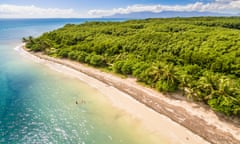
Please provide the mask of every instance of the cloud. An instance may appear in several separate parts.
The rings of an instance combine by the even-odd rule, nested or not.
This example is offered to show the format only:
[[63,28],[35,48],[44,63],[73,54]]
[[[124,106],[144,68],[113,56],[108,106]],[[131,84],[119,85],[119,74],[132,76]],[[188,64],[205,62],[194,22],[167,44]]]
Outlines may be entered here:
[[55,17],[61,18],[78,17],[80,16],[76,13],[75,13],[73,9],[67,9],[49,8],[40,8],[33,5],[31,6],[20,6],[16,5],[0,4],[0,17],[3,18],[57,18]]
[[184,5],[160,5],[162,4],[154,5],[135,5],[129,6],[125,8],[116,8],[109,10],[102,10],[96,9],[88,11],[88,13],[89,15],[98,17],[99,16],[108,16],[116,14],[127,14],[133,12],[151,11],[152,12],[172,11],[193,11],[206,12],[204,11],[210,12],[229,13],[233,14],[236,13],[240,13],[240,0],[215,0],[213,1],[208,3],[198,2],[193,3]]
[[18,5],[0,4],[0,18],[66,18],[77,17],[75,18],[84,17],[95,17],[108,16],[116,14],[127,14],[133,12],[151,11],[151,12],[174,11],[185,11],[214,12],[234,14],[240,13],[240,0],[211,0],[213,1],[207,3],[201,2],[203,0],[199,0],[198,2],[186,4],[184,5],[164,5],[160,4],[154,5],[134,5],[128,6],[124,8],[116,8],[104,10],[105,9],[97,9],[89,10],[88,12],[84,12],[78,13],[73,9],[69,9],[49,8],[42,8],[31,5],[20,6]]

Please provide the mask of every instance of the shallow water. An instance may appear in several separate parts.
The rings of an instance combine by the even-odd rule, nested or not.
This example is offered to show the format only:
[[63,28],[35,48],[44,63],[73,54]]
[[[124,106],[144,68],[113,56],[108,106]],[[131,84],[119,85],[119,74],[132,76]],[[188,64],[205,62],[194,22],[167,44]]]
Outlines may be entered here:
[[75,23],[80,23],[87,20],[71,19],[52,19],[32,20],[28,19],[24,20],[14,20],[2,19],[0,22],[0,108],[0,143],[19,143],[58,143],[71,144],[75,143],[84,144],[134,144],[163,143],[142,127],[139,121],[133,118],[125,112],[119,109],[113,107],[107,97],[100,93],[95,89],[76,79],[54,71],[43,65],[34,62],[20,55],[14,48],[21,43],[21,37],[31,35],[35,36],[55,28],[59,27],[68,22]]

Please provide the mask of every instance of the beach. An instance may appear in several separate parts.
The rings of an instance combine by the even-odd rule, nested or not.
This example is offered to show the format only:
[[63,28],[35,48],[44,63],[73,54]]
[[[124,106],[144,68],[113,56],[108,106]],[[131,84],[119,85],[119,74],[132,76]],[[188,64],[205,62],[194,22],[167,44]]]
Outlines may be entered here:
[[240,128],[235,126],[234,124],[219,120],[215,113],[208,109],[200,107],[197,104],[183,100],[172,99],[156,91],[138,84],[132,79],[125,78],[125,79],[117,77],[113,75],[79,63],[64,59],[58,59],[46,56],[40,53],[35,53],[29,52],[23,48],[25,45],[21,45],[17,50],[21,54],[34,61],[48,66],[53,69],[80,80],[95,88],[109,98],[114,106],[130,114],[141,122],[144,127],[149,130],[158,135],[163,135],[166,139],[170,140],[170,143],[197,144],[209,143],[232,144],[240,143]]

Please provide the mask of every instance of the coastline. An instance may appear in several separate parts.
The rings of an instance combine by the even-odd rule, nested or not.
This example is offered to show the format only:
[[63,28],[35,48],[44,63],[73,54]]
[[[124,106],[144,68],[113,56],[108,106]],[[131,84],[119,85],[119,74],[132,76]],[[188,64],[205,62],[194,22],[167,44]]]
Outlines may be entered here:
[[[154,124],[159,123],[164,123],[165,127],[161,129],[166,133],[166,128],[173,130],[173,134],[183,134],[181,141],[184,143],[196,143],[198,139],[200,143],[204,143],[204,140],[197,136],[198,135],[208,141],[212,143],[233,144],[240,143],[240,129],[232,125],[219,120],[217,116],[210,110],[207,111],[203,108],[199,108],[197,104],[179,100],[174,100],[167,97],[149,88],[144,87],[129,79],[123,79],[90,67],[87,67],[79,63],[68,60],[62,59],[58,59],[47,56],[40,53],[32,53],[23,49],[24,45],[21,45],[18,50],[22,53],[33,59],[34,61],[43,63],[47,65],[56,64],[69,68],[74,70],[71,72],[77,71],[90,77],[92,82],[95,78],[94,84],[89,81],[90,80],[78,75],[80,80],[85,82],[99,90],[102,93],[107,91],[111,93],[119,90],[123,92],[120,94],[128,99],[133,98],[142,104],[150,108],[156,112],[161,114],[157,115],[160,117],[164,117],[166,121],[154,121],[151,127],[154,127]],[[115,106],[119,107],[123,107],[123,109],[132,114],[139,115],[135,117],[143,120],[146,116],[140,112],[137,111],[138,109],[133,110],[125,108],[123,104],[117,104],[121,103],[112,96],[108,92],[108,96]],[[171,122],[173,120],[179,124],[176,129],[168,127],[168,123],[166,122]],[[196,134],[189,134],[186,140],[186,135],[181,131],[189,129]],[[105,87],[101,86],[97,81],[103,82]],[[155,118],[147,118],[143,121],[149,121],[149,119],[158,119],[154,117]],[[144,113],[146,114],[151,110],[147,110],[149,111]],[[190,132],[183,132],[185,133],[191,133]],[[184,129],[185,126],[188,129]],[[162,116],[162,114],[166,116]]]

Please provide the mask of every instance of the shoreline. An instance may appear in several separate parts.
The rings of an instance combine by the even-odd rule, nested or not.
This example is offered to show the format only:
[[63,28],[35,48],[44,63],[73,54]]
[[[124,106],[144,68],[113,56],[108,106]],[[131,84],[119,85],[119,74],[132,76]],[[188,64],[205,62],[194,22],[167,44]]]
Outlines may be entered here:
[[[102,72],[99,70],[91,67],[87,67],[82,64],[68,60],[64,59],[58,59],[47,56],[40,53],[32,53],[25,49],[23,44],[19,48],[20,53],[24,53],[29,56],[33,58],[37,62],[41,61],[46,64],[54,63],[59,65],[64,66],[77,71],[84,74],[105,84],[105,90],[115,89],[119,90],[124,94],[126,98],[133,98],[142,104],[158,113],[167,117],[173,121],[193,132],[196,136],[191,137],[183,142],[191,143],[192,138],[196,140],[202,140],[197,135],[212,143],[220,144],[233,144],[240,143],[240,128],[228,123],[219,120],[215,113],[210,110],[205,109],[196,104],[184,101],[171,99],[152,89],[141,86],[134,81],[127,79],[123,79],[115,76],[109,73]],[[100,91],[102,87],[98,87],[98,83],[94,84],[90,84],[93,88],[94,87]],[[119,100],[114,100],[114,97],[110,97],[111,101],[116,103]],[[79,78],[80,80],[89,84],[89,82],[83,78]],[[181,134],[181,129],[180,131],[173,129],[175,133]],[[136,116],[141,119],[145,117],[143,116]],[[137,110],[129,112],[135,114]],[[125,108],[124,110],[129,111]],[[168,128],[167,126],[164,127]],[[124,105],[121,106],[124,107]],[[201,141],[204,142],[204,140]]]

